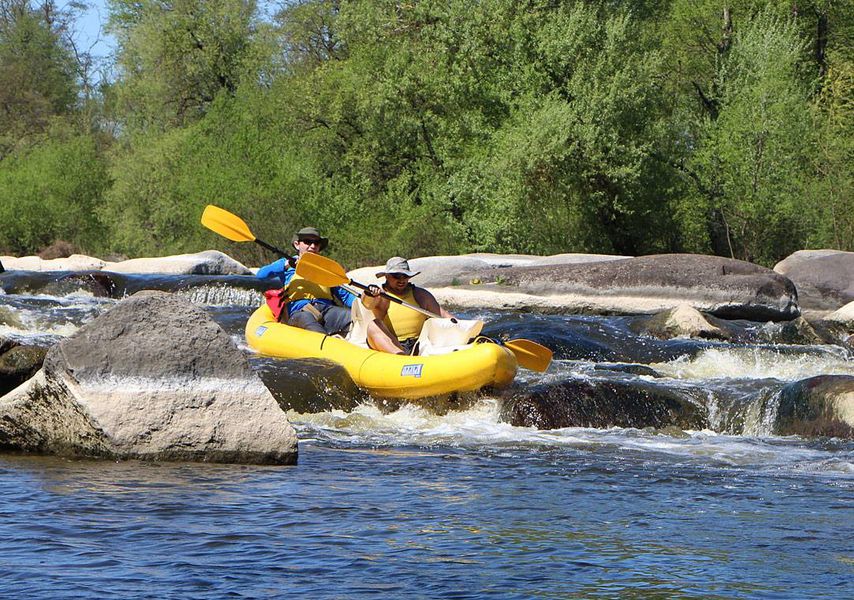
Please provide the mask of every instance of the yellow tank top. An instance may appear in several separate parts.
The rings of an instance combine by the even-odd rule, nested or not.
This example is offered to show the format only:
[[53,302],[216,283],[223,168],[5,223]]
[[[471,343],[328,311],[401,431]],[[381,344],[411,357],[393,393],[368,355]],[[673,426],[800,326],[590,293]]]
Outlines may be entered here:
[[320,285],[303,278],[295,273],[286,289],[289,301],[322,299],[333,300],[331,289],[328,287]]
[[[383,322],[400,341],[412,338],[417,338],[420,334],[423,324],[426,320],[428,316],[411,309],[393,302],[390,302],[387,314]],[[414,290],[411,285],[403,296],[398,296],[389,292],[389,295],[396,297],[410,304],[418,306],[418,304],[414,297]]]

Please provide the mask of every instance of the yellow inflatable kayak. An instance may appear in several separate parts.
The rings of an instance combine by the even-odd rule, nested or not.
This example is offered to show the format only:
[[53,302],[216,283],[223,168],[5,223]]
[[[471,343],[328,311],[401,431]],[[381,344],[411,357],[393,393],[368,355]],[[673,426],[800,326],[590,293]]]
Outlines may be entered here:
[[252,314],[246,325],[246,339],[249,346],[266,356],[285,358],[318,358],[331,360],[343,366],[356,384],[378,398],[392,398],[415,399],[457,392],[475,391],[485,387],[502,388],[508,386],[514,379],[517,369],[517,359],[511,351],[495,343],[478,343],[450,353],[428,356],[408,356],[391,354],[360,347],[341,339],[290,326],[276,321],[269,307],[265,303]]

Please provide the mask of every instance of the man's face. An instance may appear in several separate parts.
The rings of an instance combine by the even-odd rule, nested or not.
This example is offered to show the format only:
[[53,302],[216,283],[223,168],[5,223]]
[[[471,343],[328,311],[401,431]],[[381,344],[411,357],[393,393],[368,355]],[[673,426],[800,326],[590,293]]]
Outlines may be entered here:
[[307,252],[316,253],[320,254],[321,242],[320,238],[312,237],[306,237],[304,238],[299,238],[294,244],[299,256],[301,256]]
[[392,292],[398,294],[404,293],[410,281],[410,276],[402,274],[389,273],[385,275],[387,289]]

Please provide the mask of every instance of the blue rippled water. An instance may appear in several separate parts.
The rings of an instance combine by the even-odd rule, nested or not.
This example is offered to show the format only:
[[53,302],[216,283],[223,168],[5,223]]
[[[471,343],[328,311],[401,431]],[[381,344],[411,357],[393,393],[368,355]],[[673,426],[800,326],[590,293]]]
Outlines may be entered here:
[[854,445],[836,443],[808,446],[804,442],[697,435],[684,439],[627,431],[564,430],[564,444],[548,443],[528,431],[490,446],[484,443],[415,445],[367,445],[344,441],[314,425],[301,424],[301,460],[296,468],[94,462],[6,456],[0,459],[0,597],[265,598],[301,595],[312,598],[514,598],[625,597],[765,598],[850,597],[854,594]]
[[[579,378],[600,381],[630,381],[652,377],[636,367],[654,368],[656,384],[704,401],[712,431],[569,428],[542,432],[501,422],[498,398],[486,398],[464,411],[438,415],[408,405],[388,415],[367,404],[345,412],[313,408],[323,402],[296,402],[288,414],[301,439],[298,466],[270,467],[63,460],[43,457],[0,455],[0,598],[257,598],[302,597],[316,599],[385,598],[527,599],[532,598],[853,598],[854,589],[854,441],[772,436],[770,427],[753,408],[785,384],[821,374],[854,375],[851,351],[837,346],[795,346],[768,343],[762,324],[743,324],[745,343],[733,344],[691,340],[658,340],[631,332],[632,318],[512,314],[482,311],[492,336],[531,337],[554,348],[557,359],[546,374],[520,372],[515,389]],[[117,302],[72,287],[63,296],[28,290],[32,278],[20,276],[0,298],[12,318],[0,327],[0,335],[33,343],[54,343]],[[252,302],[249,290],[201,282],[194,287],[183,280],[153,282],[203,304],[239,344]],[[285,369],[285,387],[323,399],[352,393],[340,380],[300,387],[298,376]],[[153,285],[148,279],[116,280],[129,291]]]

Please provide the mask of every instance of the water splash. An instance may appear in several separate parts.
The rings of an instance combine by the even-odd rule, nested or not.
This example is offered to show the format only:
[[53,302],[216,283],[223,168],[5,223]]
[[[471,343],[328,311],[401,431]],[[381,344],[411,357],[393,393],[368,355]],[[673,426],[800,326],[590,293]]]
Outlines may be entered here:
[[706,349],[693,358],[684,357],[668,362],[649,365],[663,375],[677,379],[710,380],[719,379],[776,379],[784,381],[794,381],[822,374],[847,374],[854,375],[854,362],[844,349],[835,347],[798,354],[792,353],[790,348],[785,349],[770,347],[750,347],[752,348]]
[[260,305],[262,297],[258,291],[250,289],[241,289],[223,285],[216,285],[212,286],[201,286],[175,292],[179,296],[185,298],[190,302],[194,304],[208,306],[225,306],[256,307]]
[[574,428],[543,430],[527,427],[516,427],[500,421],[500,400],[493,398],[484,398],[469,409],[438,416],[410,403],[387,415],[371,404],[361,405],[350,412],[336,410],[312,414],[288,413],[289,420],[297,428],[301,442],[317,441],[332,445],[383,448],[407,447],[436,448],[464,448],[469,451],[493,453],[508,449],[533,452],[566,451],[612,455],[616,460],[628,454],[643,456],[661,455],[673,460],[731,468],[763,469],[775,472],[806,472],[848,477],[854,474],[854,444],[848,442],[816,443],[807,447],[801,438],[772,437],[757,433],[746,436],[721,434],[713,431],[665,431],[612,428],[608,429]]

